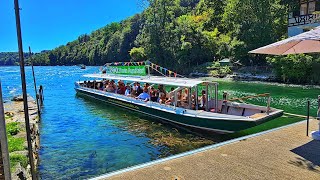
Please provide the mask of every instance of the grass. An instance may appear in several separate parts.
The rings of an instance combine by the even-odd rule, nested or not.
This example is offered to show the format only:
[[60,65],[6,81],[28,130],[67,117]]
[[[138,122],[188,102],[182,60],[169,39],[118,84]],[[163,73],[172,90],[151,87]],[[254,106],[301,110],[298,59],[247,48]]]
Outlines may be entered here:
[[[14,171],[14,167],[19,163],[24,167],[26,168],[28,161],[27,157],[25,155],[21,154],[17,154],[11,153],[17,151],[21,151],[25,150],[24,144],[25,142],[25,138],[15,137],[20,131],[20,123],[16,122],[10,122],[12,123],[7,123],[6,126],[8,141],[8,147],[10,155],[11,172],[12,171]],[[6,120],[8,117],[8,119],[12,117],[8,116],[6,116]]]
[[28,163],[28,159],[27,156],[20,154],[10,154],[10,161],[11,171],[14,171],[14,167],[19,163],[20,163],[22,167],[26,168]]
[[6,124],[7,134],[9,135],[13,135],[11,136],[18,134],[20,131],[19,123],[17,122],[13,122],[12,123],[8,123]]
[[24,138],[20,138],[14,137],[10,135],[8,137],[8,145],[9,151],[10,153],[16,151],[20,151],[25,150],[24,144],[25,140]]

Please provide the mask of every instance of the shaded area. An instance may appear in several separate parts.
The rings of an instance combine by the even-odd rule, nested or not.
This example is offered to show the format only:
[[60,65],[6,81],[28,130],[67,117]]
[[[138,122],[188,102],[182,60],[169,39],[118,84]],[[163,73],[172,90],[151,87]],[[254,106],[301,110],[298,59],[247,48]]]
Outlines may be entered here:
[[320,154],[319,156],[320,148],[320,141],[313,140],[303,145],[291,150],[291,152],[292,152],[300,156],[301,157],[296,157],[296,160],[294,161],[289,161],[289,163],[299,167],[303,168],[320,173],[320,171],[315,168],[316,166],[320,166]]

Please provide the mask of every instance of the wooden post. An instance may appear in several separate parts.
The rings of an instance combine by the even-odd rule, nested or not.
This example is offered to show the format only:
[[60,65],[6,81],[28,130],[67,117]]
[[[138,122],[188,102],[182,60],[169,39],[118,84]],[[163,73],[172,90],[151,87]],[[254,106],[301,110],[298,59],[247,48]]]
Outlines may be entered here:
[[318,97],[318,105],[317,118],[319,122],[319,133],[320,131],[320,94]]
[[195,106],[197,107],[195,107],[197,111],[198,109],[198,87],[196,84],[195,89]]
[[205,104],[207,113],[209,111],[208,102],[209,99],[208,96],[209,98],[208,94],[209,86],[208,88],[209,84],[207,82],[206,85],[206,97],[205,95],[206,103]]
[[34,88],[36,96],[36,102],[38,111],[38,115],[40,118],[41,111],[40,113],[39,99],[39,95],[37,89],[36,80],[34,70],[32,55],[30,45],[29,47],[29,57],[31,62],[32,70],[34,84]]
[[215,111],[217,114],[219,110],[218,109],[218,101],[219,103],[218,98],[219,98],[218,95],[218,83],[215,83]]
[[191,109],[192,109],[192,91],[191,93],[192,89],[191,87],[189,88],[188,89],[188,108]]
[[36,180],[37,179],[36,177],[34,164],[32,146],[31,139],[31,135],[29,119],[28,106],[27,97],[26,82],[24,64],[24,58],[22,40],[21,30],[20,19],[19,4],[18,0],[14,0],[16,22],[17,34],[19,52],[20,66],[21,77],[24,106],[25,123],[26,127],[27,142],[28,146],[28,151],[29,163],[31,167],[32,180]]
[[174,109],[176,109],[177,103],[177,91],[175,89],[174,94],[174,103],[173,101],[174,105]]
[[270,110],[271,98],[270,94],[268,95],[267,106],[267,112],[265,112],[269,115]]
[[307,127],[306,134],[308,137],[309,133],[309,125],[310,111],[310,102],[308,99],[307,104]]
[[[0,159],[2,159],[2,161],[0,161],[0,169],[2,170],[3,167],[3,172],[1,172],[0,170],[0,173],[1,174],[3,173],[6,180],[10,180],[11,179],[10,164],[9,154],[8,147],[7,137],[5,120],[3,103],[1,81],[0,82],[0,149],[1,151],[0,155],[1,155]],[[1,175],[0,175],[0,180],[1,179]]]

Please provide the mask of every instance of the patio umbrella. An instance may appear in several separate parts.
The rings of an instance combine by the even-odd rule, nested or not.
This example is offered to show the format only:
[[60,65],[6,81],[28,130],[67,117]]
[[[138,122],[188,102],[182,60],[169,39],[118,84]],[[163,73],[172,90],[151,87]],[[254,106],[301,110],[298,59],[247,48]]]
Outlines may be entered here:
[[304,33],[291,37],[286,39],[266,46],[250,51],[249,53],[261,54],[280,55],[296,54],[305,53],[309,53],[320,52],[320,26],[319,26],[314,29]]
[[[319,26],[314,29],[309,31],[286,39],[266,46],[250,51],[249,53],[263,54],[278,55],[298,54],[305,53],[309,53],[320,52],[320,26]],[[320,140],[320,121],[319,123],[319,130],[311,133],[314,140]],[[320,120],[320,94],[318,97],[318,109],[317,115]]]

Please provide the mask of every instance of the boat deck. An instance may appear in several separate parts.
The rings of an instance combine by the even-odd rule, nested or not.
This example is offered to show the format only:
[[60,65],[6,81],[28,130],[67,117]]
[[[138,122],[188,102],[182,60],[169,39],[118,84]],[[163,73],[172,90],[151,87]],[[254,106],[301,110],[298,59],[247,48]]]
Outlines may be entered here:
[[[162,179],[239,179],[319,179],[320,175],[320,141],[316,141],[306,136],[306,121],[282,128],[257,136],[219,145],[215,145],[202,151],[196,151],[176,158],[172,158],[135,167],[130,169],[99,177],[96,179],[140,179],[138,180]],[[310,120],[310,130],[316,130],[318,126],[316,120]]]

